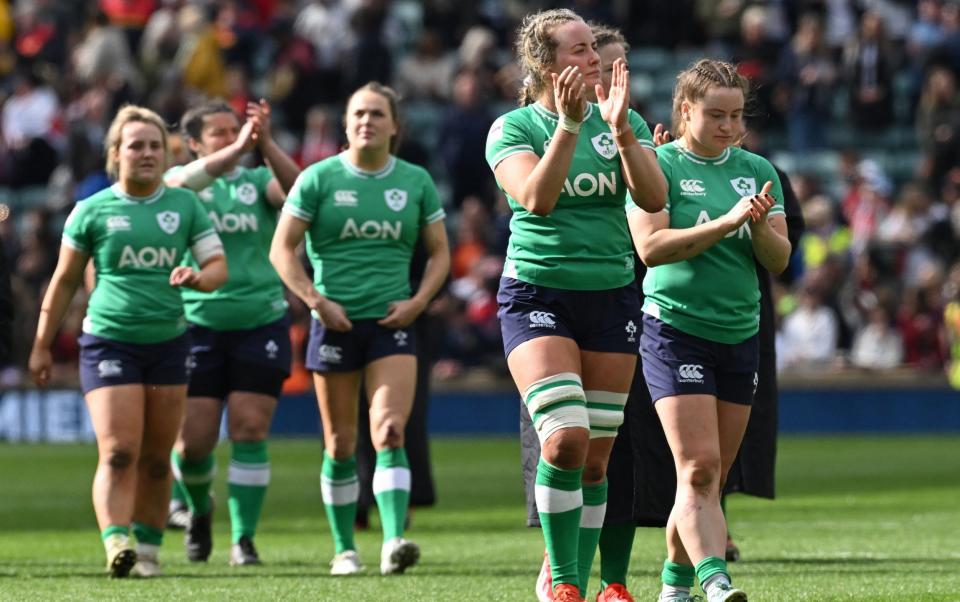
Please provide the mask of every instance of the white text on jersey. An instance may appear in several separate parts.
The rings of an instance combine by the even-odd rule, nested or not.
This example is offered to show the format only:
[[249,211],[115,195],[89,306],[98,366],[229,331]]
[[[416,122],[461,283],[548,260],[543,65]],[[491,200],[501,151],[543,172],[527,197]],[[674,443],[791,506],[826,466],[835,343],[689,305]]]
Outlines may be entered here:
[[219,217],[215,212],[210,212],[209,217],[213,225],[217,232],[233,233],[236,232],[254,232],[258,231],[258,225],[257,216],[250,214],[244,214],[226,213]]
[[381,221],[369,220],[364,222],[358,226],[354,219],[348,217],[341,231],[339,238],[341,240],[353,238],[391,240],[400,240],[402,233],[402,221],[389,222],[385,220]]
[[159,248],[148,246],[135,251],[131,245],[125,245],[122,251],[119,263],[120,268],[128,267],[141,268],[167,267],[171,268],[176,264],[177,252],[177,248]]
[[616,176],[615,172],[612,171],[607,174],[600,173],[600,174],[581,173],[574,178],[572,184],[569,178],[564,181],[564,191],[568,196],[587,197],[610,194],[617,195]]
[[[752,239],[752,235],[750,227],[750,222],[749,220],[743,224],[737,230],[732,231],[725,235],[725,238],[730,238],[735,236],[739,239]],[[699,226],[699,225],[712,221],[705,210],[701,210],[695,225]]]

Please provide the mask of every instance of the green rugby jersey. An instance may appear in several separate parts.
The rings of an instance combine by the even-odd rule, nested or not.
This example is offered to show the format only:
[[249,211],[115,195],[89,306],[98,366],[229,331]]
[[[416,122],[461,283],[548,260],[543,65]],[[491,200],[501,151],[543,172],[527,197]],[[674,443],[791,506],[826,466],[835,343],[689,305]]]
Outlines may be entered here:
[[188,249],[200,258],[219,254],[220,241],[208,217],[193,192],[183,189],[161,187],[149,197],[131,197],[115,185],[77,204],[66,221],[62,243],[92,256],[97,274],[97,284],[90,298],[83,327],[84,332],[105,338],[137,344],[156,343],[172,339],[186,331],[186,323],[180,291],[169,284],[169,274],[182,260]]
[[[643,281],[644,311],[686,333],[717,342],[731,344],[742,342],[758,332],[760,297],[749,221],[698,256],[682,261],[649,268]],[[676,141],[657,147],[656,152],[668,185],[668,198],[665,210],[669,213],[669,229],[685,229],[719,218],[728,212],[742,197],[758,193],[767,180],[773,183],[771,194],[777,201],[767,215],[784,214],[781,182],[772,165],[764,158],[736,147],[729,148],[716,158],[701,157],[682,147]],[[634,210],[634,203],[627,203],[627,213]]]
[[386,315],[389,303],[410,298],[409,270],[412,254],[422,228],[443,219],[445,214],[433,181],[426,170],[392,156],[382,170],[375,172],[364,171],[350,163],[345,152],[309,166],[301,173],[287,198],[283,211],[310,224],[306,233],[308,256],[314,269],[314,283],[320,294],[342,305],[350,319],[380,319]]
[[[608,124],[601,118],[598,105],[589,104],[577,141],[571,166],[555,208],[547,217],[536,216],[507,194],[507,200],[513,212],[504,276],[538,285],[570,290],[604,290],[625,286],[634,279],[634,257],[630,238],[622,209],[627,191],[620,164],[620,156]],[[549,111],[538,102],[507,113],[496,120],[489,131],[486,147],[486,158],[492,170],[506,158],[518,153],[531,152],[542,158],[556,130],[558,115]],[[653,144],[649,128],[639,114],[631,110],[628,121],[641,145],[652,150]]]
[[[197,194],[222,242],[228,262],[228,280],[221,288],[208,293],[184,288],[181,292],[188,322],[216,330],[237,330],[254,328],[278,320],[285,314],[287,307],[282,283],[269,259],[269,252],[279,213],[267,200],[267,186],[274,176],[267,167],[262,166],[254,169],[239,167],[217,179],[208,187]],[[193,267],[197,268],[196,260],[191,256],[187,259]]]

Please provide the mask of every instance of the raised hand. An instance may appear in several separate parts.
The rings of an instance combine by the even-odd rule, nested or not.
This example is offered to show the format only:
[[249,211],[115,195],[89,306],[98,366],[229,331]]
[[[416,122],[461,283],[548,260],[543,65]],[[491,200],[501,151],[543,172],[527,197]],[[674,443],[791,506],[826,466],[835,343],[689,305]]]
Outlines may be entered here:
[[659,146],[668,143],[672,140],[672,135],[661,123],[657,123],[654,130],[653,137],[654,146]]
[[237,140],[234,144],[244,153],[251,151],[257,145],[260,135],[260,120],[257,116],[247,119],[241,127]]
[[248,120],[255,120],[258,124],[258,144],[262,145],[271,139],[271,123],[270,119],[271,109],[266,100],[261,98],[258,103],[250,102],[247,103],[246,114]]
[[554,98],[557,112],[577,122],[583,121],[586,112],[587,102],[584,93],[585,85],[582,74],[577,66],[567,66],[560,74],[550,73],[553,82]]
[[768,193],[772,187],[772,182],[767,180],[760,193],[754,195],[742,197],[724,216],[727,221],[731,231],[736,229],[749,220],[753,222],[751,226],[763,223],[768,212],[776,200]]
[[629,127],[628,118],[628,112],[630,101],[629,71],[624,60],[618,58],[612,65],[612,78],[609,93],[604,90],[601,84],[597,84],[595,88],[601,115],[604,120],[615,134],[620,132]]

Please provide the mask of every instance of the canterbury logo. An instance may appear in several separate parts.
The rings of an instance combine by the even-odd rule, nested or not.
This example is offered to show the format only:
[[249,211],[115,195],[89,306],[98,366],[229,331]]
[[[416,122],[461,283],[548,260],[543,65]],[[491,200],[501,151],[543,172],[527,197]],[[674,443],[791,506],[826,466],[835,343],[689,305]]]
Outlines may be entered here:
[[555,315],[553,313],[540,311],[536,311],[529,314],[530,326],[532,328],[539,327],[556,328],[556,323],[554,320]]
[[682,194],[693,195],[701,195],[705,194],[705,188],[701,179],[683,179],[679,182]]
[[678,373],[681,379],[685,381],[702,381],[703,377],[702,370],[703,369],[702,365],[687,364],[685,365],[681,365],[678,369]]

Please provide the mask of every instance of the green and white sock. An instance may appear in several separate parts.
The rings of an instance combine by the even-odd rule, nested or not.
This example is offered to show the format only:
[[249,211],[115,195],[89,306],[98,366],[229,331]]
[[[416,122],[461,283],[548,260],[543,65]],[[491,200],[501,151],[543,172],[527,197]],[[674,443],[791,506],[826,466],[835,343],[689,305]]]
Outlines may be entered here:
[[731,582],[725,559],[714,557],[706,557],[696,565],[696,574],[705,593],[709,594],[709,589],[720,583],[723,583],[729,586]]
[[132,531],[137,540],[136,553],[141,556],[156,558],[158,552],[163,540],[163,530],[143,523],[134,522]]
[[614,583],[618,583],[626,586],[627,576],[636,529],[636,525],[632,523],[606,525],[602,527],[599,542],[599,547],[601,563],[601,590]]
[[553,586],[563,583],[571,584],[579,586],[578,555],[580,528],[583,500],[581,482],[583,468],[568,470],[551,465],[541,457],[537,469],[535,495],[545,543],[550,560]]
[[393,538],[402,537],[410,500],[411,476],[406,451],[402,447],[378,451],[372,487],[377,504],[381,521],[384,541],[388,541]]
[[602,483],[582,485],[582,492],[583,504],[580,525],[578,551],[578,569],[580,584],[579,583],[581,597],[586,597],[591,568],[597,549],[606,509],[608,486],[605,479]]
[[215,457],[211,454],[198,461],[191,462],[186,460],[175,450],[172,454],[174,477],[186,493],[185,497],[191,512],[200,515],[207,514],[210,510],[210,491],[216,472]]
[[231,520],[232,543],[237,543],[242,536],[254,537],[262,509],[271,473],[266,441],[256,441],[254,442],[233,442],[231,458],[228,473],[228,503]]
[[102,530],[101,534],[101,538],[106,551],[109,553],[111,548],[109,541],[115,538],[120,538],[124,541],[129,540],[130,529],[129,527],[117,525],[111,525]]
[[172,482],[171,493],[171,502],[180,502],[184,505],[188,505],[186,491],[179,479],[176,477],[179,473],[175,463],[172,458],[172,464],[175,477]]
[[665,559],[661,576],[663,586],[662,593],[667,594],[684,593],[688,594],[694,583],[695,575],[694,566],[675,563]]
[[331,530],[337,554],[356,549],[354,541],[354,523],[356,516],[359,491],[355,456],[342,460],[335,460],[325,450],[321,476],[321,491],[326,513]]

